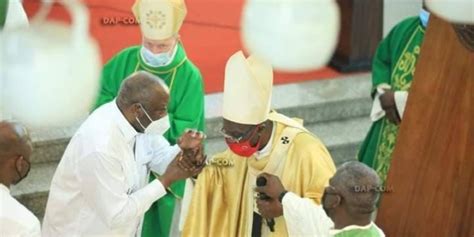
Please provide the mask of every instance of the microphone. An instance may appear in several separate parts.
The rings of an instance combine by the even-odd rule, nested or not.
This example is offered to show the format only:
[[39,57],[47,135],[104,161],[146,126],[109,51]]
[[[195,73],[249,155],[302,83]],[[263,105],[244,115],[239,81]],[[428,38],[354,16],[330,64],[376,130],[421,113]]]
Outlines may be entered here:
[[[256,181],[256,185],[259,187],[265,186],[267,182],[266,178],[262,176],[259,176]],[[275,226],[275,222],[273,218],[269,218],[271,219],[266,219],[267,226],[268,226],[271,232],[273,232],[275,231],[274,226]],[[267,200],[272,199],[264,193],[260,192],[258,196],[259,199],[262,200]]]

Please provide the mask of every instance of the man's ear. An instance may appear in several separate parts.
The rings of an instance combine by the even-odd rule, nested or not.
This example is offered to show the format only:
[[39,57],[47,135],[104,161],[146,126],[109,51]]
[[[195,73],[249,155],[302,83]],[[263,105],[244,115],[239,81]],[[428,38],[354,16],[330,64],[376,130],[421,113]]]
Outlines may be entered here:
[[133,104],[131,108],[131,112],[138,117],[139,117],[143,114],[143,110],[141,105],[138,103],[134,103],[136,104]]
[[342,198],[335,188],[330,186],[327,186],[325,190],[326,196],[325,194],[325,199],[324,201],[327,208],[334,208],[340,205],[342,200]]
[[23,156],[19,156],[15,158],[15,165],[17,170],[23,170],[24,162],[25,164],[24,159],[24,157]]

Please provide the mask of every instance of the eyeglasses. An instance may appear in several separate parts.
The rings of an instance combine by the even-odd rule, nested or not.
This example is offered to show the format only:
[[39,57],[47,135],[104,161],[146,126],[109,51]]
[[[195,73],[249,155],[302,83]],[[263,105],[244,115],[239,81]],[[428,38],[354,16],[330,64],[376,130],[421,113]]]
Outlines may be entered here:
[[238,137],[237,137],[227,134],[223,127],[220,131],[219,131],[221,135],[223,135],[225,139],[232,143],[239,143],[243,138],[247,137],[250,133],[258,128],[258,126],[254,128],[251,128],[240,136]]

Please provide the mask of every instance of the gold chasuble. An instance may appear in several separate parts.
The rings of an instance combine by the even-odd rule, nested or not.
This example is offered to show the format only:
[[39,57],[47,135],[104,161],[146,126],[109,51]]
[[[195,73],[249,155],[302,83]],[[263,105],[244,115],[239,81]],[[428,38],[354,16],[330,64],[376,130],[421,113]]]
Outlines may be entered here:
[[[268,115],[268,119],[274,122],[274,132],[270,154],[257,160],[255,156],[247,158],[236,155],[229,149],[212,157],[209,161],[208,165],[198,177],[193,193],[192,199],[183,232],[183,236],[190,236],[194,237],[203,236],[251,236],[253,212],[258,212],[256,205],[256,194],[253,190],[256,182],[256,178],[260,173],[265,172],[279,176],[287,190],[293,192],[302,197],[314,200],[315,204],[320,204],[324,188],[335,172],[335,166],[326,148],[319,139],[303,128],[301,122],[273,112]],[[275,232],[270,232],[265,222],[262,225],[262,236],[288,236],[284,216],[275,218]]]

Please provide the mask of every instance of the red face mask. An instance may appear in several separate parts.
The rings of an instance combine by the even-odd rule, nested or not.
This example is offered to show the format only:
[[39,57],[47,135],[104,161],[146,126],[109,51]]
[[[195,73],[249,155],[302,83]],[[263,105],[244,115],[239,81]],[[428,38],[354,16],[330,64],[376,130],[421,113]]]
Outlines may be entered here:
[[231,142],[226,139],[226,143],[231,151],[236,154],[243,157],[249,157],[256,153],[260,147],[260,139],[254,148],[251,146],[250,142],[255,135],[258,129],[256,129],[254,134],[248,139],[246,141],[236,142]]

